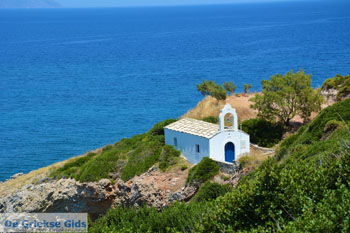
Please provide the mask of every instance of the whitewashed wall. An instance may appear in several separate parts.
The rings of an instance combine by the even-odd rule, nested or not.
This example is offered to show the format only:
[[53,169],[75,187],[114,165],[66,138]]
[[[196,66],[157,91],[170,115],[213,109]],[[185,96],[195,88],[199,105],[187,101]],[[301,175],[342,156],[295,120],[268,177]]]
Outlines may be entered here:
[[[209,139],[189,134],[179,132],[165,128],[164,130],[165,136],[165,144],[170,145],[174,145],[174,139],[176,136],[177,140],[177,147],[174,147],[183,153],[186,157],[189,162],[195,164],[200,162],[203,157],[209,157]],[[200,153],[196,153],[196,145],[197,143],[200,147]]]
[[245,153],[249,153],[250,151],[250,140],[249,135],[239,130],[235,131],[225,131],[221,132],[210,139],[210,157],[215,160],[220,161],[225,161],[225,147],[226,143],[231,142],[234,144],[235,148],[235,160],[238,160],[241,155]]

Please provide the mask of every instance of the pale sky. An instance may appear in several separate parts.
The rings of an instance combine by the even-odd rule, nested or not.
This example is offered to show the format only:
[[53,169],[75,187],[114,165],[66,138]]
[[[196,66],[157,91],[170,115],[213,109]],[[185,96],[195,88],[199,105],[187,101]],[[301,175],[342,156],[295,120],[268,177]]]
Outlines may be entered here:
[[[248,2],[255,2],[278,1],[288,1],[286,0],[55,0],[60,3],[63,7],[100,7],[123,6],[154,6],[165,5],[163,6],[170,5],[186,5],[209,4],[223,4],[227,3]],[[298,1],[296,0],[288,0],[291,1]]]

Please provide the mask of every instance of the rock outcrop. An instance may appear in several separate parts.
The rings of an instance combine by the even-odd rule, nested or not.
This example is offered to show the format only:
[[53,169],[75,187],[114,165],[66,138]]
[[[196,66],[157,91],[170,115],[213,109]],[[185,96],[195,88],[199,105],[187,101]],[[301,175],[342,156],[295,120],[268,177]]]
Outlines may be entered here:
[[323,89],[325,90],[321,90],[320,94],[326,99],[329,104],[332,104],[336,102],[337,101],[337,97],[338,91],[335,89]]
[[18,191],[13,194],[0,198],[0,212],[49,212],[86,212],[97,215],[103,213],[112,206],[115,195],[109,180],[106,180],[109,182],[101,182],[81,183],[71,179],[62,179],[57,181],[55,180],[39,184],[30,184],[23,187]]
[[105,213],[108,209],[114,206],[121,205],[129,207],[147,205],[160,209],[171,204],[172,202],[186,200],[193,196],[197,189],[193,187],[186,187],[185,182],[188,172],[179,170],[166,173],[158,171],[157,167],[152,167],[149,171],[126,182],[118,178],[113,183],[108,179],[103,179],[98,182],[90,182],[82,183],[72,179],[64,179],[56,180],[47,178],[30,184],[25,185],[15,192],[10,193],[0,197],[0,213],[27,212],[46,212],[50,213],[55,212],[88,212],[93,218]]
[[[146,205],[155,207],[159,210],[170,205],[176,201],[188,201],[195,195],[198,190],[198,186],[186,186],[186,180],[189,169],[184,170],[176,168],[166,172],[159,171],[157,166],[152,166],[148,171],[125,182],[120,179],[120,175],[116,175],[110,174],[116,179],[102,179],[98,182],[90,182],[82,183],[72,179],[63,179],[57,180],[44,176],[31,176],[32,181],[26,183],[15,190],[11,190],[11,192],[0,192],[0,213],[29,212],[51,213],[58,212],[62,213],[67,212],[75,213],[79,212],[88,213],[93,219],[106,212],[111,208],[119,205],[127,207],[133,206],[137,207]],[[234,166],[234,174],[225,174],[231,177],[228,179],[222,180],[220,173],[214,178],[214,182],[227,183],[233,186],[237,184],[241,175],[238,170],[238,166]],[[23,181],[27,175],[20,175],[1,184],[0,189],[6,188],[6,182],[12,187],[15,182]],[[223,170],[227,170],[226,166]]]

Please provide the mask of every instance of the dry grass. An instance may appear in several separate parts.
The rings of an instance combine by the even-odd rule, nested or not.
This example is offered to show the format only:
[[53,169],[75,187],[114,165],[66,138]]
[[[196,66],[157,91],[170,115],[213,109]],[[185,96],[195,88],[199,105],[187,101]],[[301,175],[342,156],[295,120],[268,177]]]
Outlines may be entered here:
[[[218,100],[210,96],[206,96],[203,100],[198,103],[196,107],[190,110],[182,116],[182,118],[187,117],[197,119],[202,119],[206,117],[211,116],[218,117],[221,109],[223,108],[226,103],[229,103],[232,107],[236,109],[237,114],[240,121],[243,121],[248,119],[255,118],[257,111],[249,107],[253,103],[249,99],[257,93],[251,93],[249,94],[241,94],[230,96],[228,96],[226,100]],[[295,123],[298,125],[297,128],[303,123],[303,119],[297,114],[291,121],[291,123]],[[322,109],[331,105],[331,102],[326,102],[322,105]],[[311,113],[311,120],[317,116],[318,112]]]
[[255,95],[253,94],[242,94],[235,96],[237,95],[230,96],[225,100],[218,100],[210,96],[206,96],[202,101],[200,101],[194,109],[190,110],[184,115],[181,117],[186,117],[198,119],[202,119],[209,116],[213,116],[217,117],[222,109],[227,102],[234,108],[235,108],[238,115],[239,120],[246,120],[255,117],[255,110],[251,109],[250,106],[253,103],[248,100]]
[[250,149],[250,153],[249,155],[245,155],[239,158],[239,161],[244,168],[250,170],[252,170],[256,168],[264,161],[270,157],[273,157],[275,152],[273,151],[275,150],[268,150],[262,149],[258,147],[251,145]]
[[0,197],[15,192],[25,185],[33,183],[48,176],[50,172],[53,169],[57,168],[63,165],[66,161],[62,161],[64,162],[59,162],[49,166],[35,170],[27,174],[21,176],[15,179],[11,179],[6,181],[5,182],[0,184]]

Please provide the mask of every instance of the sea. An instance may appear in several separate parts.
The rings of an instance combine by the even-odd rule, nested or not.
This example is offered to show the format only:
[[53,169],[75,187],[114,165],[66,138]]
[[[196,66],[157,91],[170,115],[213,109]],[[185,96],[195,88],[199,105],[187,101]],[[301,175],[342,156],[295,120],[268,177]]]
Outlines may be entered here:
[[268,79],[274,74],[303,69],[312,75],[313,87],[320,87],[325,79],[340,74],[344,75],[350,73],[350,1],[325,0],[321,1],[296,1],[195,6],[120,8],[30,9],[0,9],[0,181],[4,181],[16,173],[25,173],[118,141],[123,138],[146,132],[156,123],[165,119],[179,117],[195,106],[202,98],[195,85],[205,79],[218,82],[233,81],[237,86],[237,92],[243,92],[243,83],[252,83],[252,91],[261,91],[261,80]]

